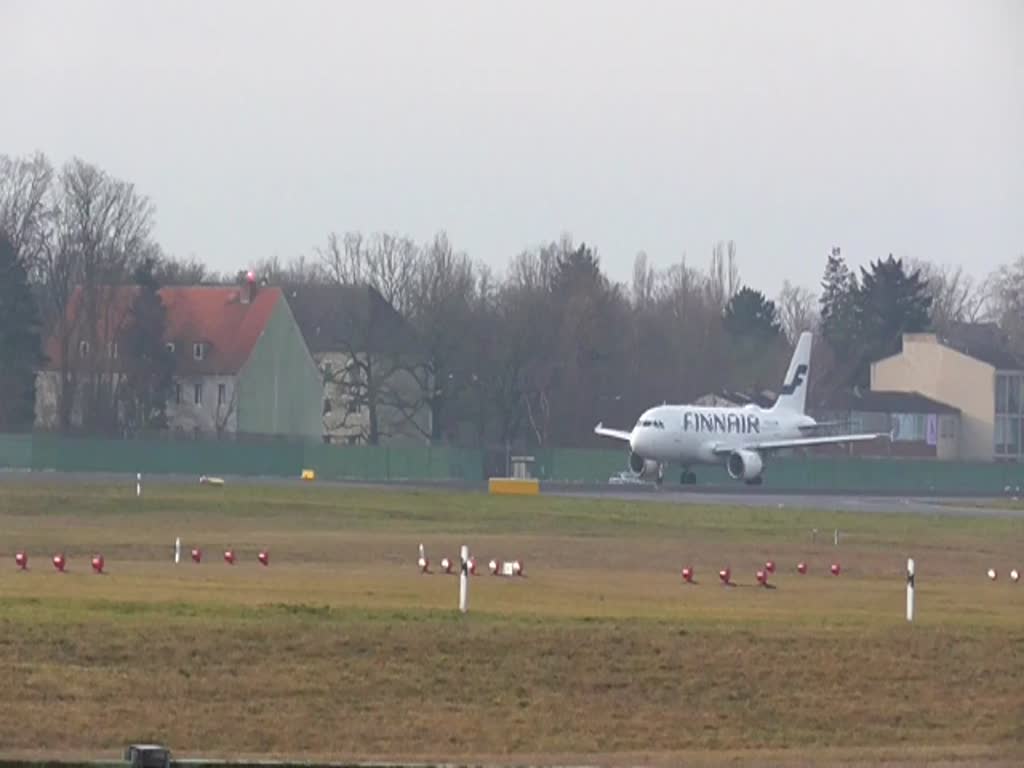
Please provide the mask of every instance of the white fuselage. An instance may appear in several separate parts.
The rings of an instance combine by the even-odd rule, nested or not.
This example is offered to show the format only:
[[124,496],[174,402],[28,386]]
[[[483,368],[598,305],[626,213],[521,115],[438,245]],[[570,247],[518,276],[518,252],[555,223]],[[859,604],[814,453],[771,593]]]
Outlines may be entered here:
[[640,418],[630,434],[629,444],[632,452],[645,460],[666,463],[671,462],[688,466],[696,464],[722,464],[724,449],[739,450],[763,442],[801,438],[807,428],[815,426],[815,420],[807,415],[779,409],[765,409],[751,405],[738,408],[723,408],[680,405],[663,405],[648,410]]

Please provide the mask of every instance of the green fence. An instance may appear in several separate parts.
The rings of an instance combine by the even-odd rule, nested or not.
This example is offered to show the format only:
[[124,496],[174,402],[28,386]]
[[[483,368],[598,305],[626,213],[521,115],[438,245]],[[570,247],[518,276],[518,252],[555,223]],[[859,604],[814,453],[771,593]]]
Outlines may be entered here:
[[[998,495],[1009,489],[1024,489],[1024,465],[1008,463],[954,462],[883,458],[805,457],[777,457],[766,460],[762,488],[766,490],[877,493]],[[627,469],[627,453],[623,451],[553,450],[534,451],[533,473],[544,482],[606,484],[609,478]],[[724,467],[694,466],[699,486],[734,486],[738,483],[728,476]],[[665,483],[678,484],[679,468],[666,468]]]
[[298,478],[303,469],[313,469],[322,479],[379,481],[398,480],[483,482],[482,456],[480,452],[441,447],[338,447],[320,443],[273,440],[262,442],[185,440],[112,440],[39,434],[35,435],[0,435],[0,468],[41,471],[141,473],[154,474],[271,476]]
[[[485,480],[484,452],[446,447],[341,447],[312,442],[269,440],[259,442],[184,440],[113,440],[42,435],[0,435],[0,469],[161,474],[298,477],[303,469],[312,469],[324,480],[382,481],[452,481],[479,484]],[[1000,495],[1008,489],[1024,488],[1024,465],[1001,463],[973,463],[899,459],[785,458],[766,461],[763,489],[767,490],[872,492],[879,493]],[[607,484],[610,477],[626,469],[626,451],[604,450],[543,449],[534,452],[533,473],[546,483]],[[736,486],[721,467],[696,467],[698,483],[703,486]],[[678,483],[678,470],[667,470],[666,483]]]

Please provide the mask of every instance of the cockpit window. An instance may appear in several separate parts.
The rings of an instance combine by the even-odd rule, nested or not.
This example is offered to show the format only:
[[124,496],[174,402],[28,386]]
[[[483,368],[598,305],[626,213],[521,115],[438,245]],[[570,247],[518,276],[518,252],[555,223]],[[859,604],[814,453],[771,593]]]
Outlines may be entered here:
[[664,429],[664,423],[658,420],[641,420],[638,424],[638,426],[643,427],[649,427],[659,429]]

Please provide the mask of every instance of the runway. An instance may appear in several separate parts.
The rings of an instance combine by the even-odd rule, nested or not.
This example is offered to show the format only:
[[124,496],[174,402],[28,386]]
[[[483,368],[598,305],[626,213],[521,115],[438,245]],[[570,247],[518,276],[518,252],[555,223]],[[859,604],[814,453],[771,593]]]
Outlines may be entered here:
[[936,497],[834,493],[754,492],[744,490],[680,490],[672,489],[650,490],[628,490],[621,487],[609,486],[596,489],[550,489],[546,494],[582,498],[611,499],[640,502],[656,502],[683,505],[705,505],[775,509],[790,508],[874,514],[905,514],[966,517],[1024,517],[1024,509],[1013,509],[994,506],[995,499],[955,497]]
[[[658,488],[652,485],[625,486],[542,483],[542,495],[551,496],[675,504],[680,506],[705,505],[775,509],[790,508],[872,514],[905,514],[968,517],[1024,518],[1024,503],[1020,509],[996,506],[997,501],[1012,501],[1006,497],[967,497],[864,494],[778,491],[732,487],[692,487],[684,490],[677,486]],[[399,482],[339,481],[316,481],[307,484],[297,478],[261,476],[223,476],[228,486],[236,485],[329,488],[350,488],[388,490],[432,490],[452,492],[485,492],[484,484],[453,481],[429,483],[420,481]],[[7,484],[59,485],[76,484],[135,487],[136,476],[131,474],[41,471],[37,472],[0,470],[0,486]],[[199,485],[199,478],[191,475],[151,475],[143,477],[143,485]]]

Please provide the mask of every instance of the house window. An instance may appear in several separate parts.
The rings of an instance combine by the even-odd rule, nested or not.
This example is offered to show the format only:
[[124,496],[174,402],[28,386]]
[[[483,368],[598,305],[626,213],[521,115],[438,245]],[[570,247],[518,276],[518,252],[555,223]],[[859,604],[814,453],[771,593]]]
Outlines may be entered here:
[[193,356],[196,361],[203,361],[205,351],[203,342],[197,342],[193,344]]
[[194,405],[202,405],[202,384],[198,383],[194,385]]
[[118,342],[108,342],[107,347],[107,354],[110,359],[118,359]]
[[175,404],[180,405],[182,401],[182,387],[180,383],[175,383]]
[[168,353],[173,355],[176,351],[176,347],[174,342],[167,342],[165,346]]
[[218,406],[222,406],[225,404],[226,396],[226,388],[225,384],[221,383],[218,386]]
[[81,357],[86,357],[89,353],[89,341],[82,340],[79,344],[79,352]]
[[358,403],[354,400],[350,400],[347,405],[347,414],[354,414],[359,411],[359,407]]

